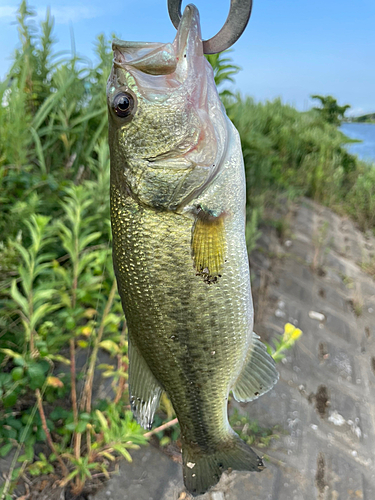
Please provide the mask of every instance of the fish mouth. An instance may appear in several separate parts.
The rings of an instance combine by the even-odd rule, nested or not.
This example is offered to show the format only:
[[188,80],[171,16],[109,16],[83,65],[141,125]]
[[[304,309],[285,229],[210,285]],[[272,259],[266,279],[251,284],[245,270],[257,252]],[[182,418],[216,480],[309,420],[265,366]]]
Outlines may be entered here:
[[197,9],[194,5],[190,4],[186,6],[182,16],[176,36],[173,43],[129,42],[115,39],[112,44],[112,48],[114,52],[114,58],[113,63],[115,68],[129,69],[136,69],[143,73],[156,76],[161,75],[170,75],[175,72],[177,79],[181,82],[186,78],[188,70],[190,66],[189,62],[192,57],[203,56],[203,44],[201,38],[201,34],[199,14]]
[[114,56],[113,63],[115,68],[126,69],[136,69],[146,74],[153,75],[167,75],[175,72],[177,65],[177,61],[172,44],[151,43],[143,42],[127,42],[119,40],[114,40],[112,44],[112,48],[114,52]]

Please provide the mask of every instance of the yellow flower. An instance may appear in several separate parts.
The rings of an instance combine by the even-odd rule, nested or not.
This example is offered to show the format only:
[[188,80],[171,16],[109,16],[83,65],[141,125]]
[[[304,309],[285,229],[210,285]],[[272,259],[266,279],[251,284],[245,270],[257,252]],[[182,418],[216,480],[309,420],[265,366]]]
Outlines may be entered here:
[[302,331],[294,326],[294,325],[290,323],[286,323],[284,327],[284,331],[283,340],[284,342],[288,342],[293,341],[293,343],[302,335]]
[[88,337],[92,334],[93,330],[94,329],[90,326],[86,326],[82,328],[81,333],[83,335],[87,337]]
[[47,385],[56,388],[63,387],[64,385],[62,381],[58,378],[53,376],[49,376],[48,378],[47,376]]

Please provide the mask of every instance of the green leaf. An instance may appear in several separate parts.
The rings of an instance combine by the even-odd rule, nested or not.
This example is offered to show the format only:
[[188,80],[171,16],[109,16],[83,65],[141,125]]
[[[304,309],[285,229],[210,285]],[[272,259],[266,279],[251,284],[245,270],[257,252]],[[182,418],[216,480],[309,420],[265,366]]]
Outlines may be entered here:
[[20,266],[18,269],[20,275],[21,281],[22,286],[24,294],[27,298],[30,294],[32,286],[33,277],[29,269],[23,268],[25,267]]
[[23,368],[18,366],[19,367],[14,367],[11,372],[12,378],[14,381],[18,381],[22,379],[24,375],[24,371]]
[[170,443],[171,441],[170,437],[166,436],[163,436],[160,441],[160,443],[159,443],[161,447],[163,447]]
[[21,475],[22,471],[22,467],[18,467],[18,468],[13,469],[11,477],[13,481],[18,480]]
[[95,134],[93,134],[91,141],[88,147],[86,148],[85,155],[88,156],[91,154],[101,134],[108,122],[107,113],[105,108],[103,108],[103,117],[99,125],[96,130]]
[[92,243],[92,242],[100,237],[102,233],[100,232],[93,232],[82,238],[80,238],[79,245],[79,247],[81,251]]
[[[47,269],[51,268],[51,262],[45,262],[35,266],[34,275],[34,279],[42,273]],[[51,258],[55,255],[53,254],[49,254],[49,258]],[[47,256],[47,254],[42,254],[45,256]]]
[[34,304],[39,301],[43,301],[48,299],[51,300],[53,296],[57,291],[58,290],[52,289],[48,289],[44,290],[38,290],[34,291],[33,296],[33,300]]
[[124,446],[120,445],[115,445],[114,444],[113,449],[119,452],[124,458],[130,462],[132,462],[132,458],[130,454],[126,449]]
[[51,420],[56,421],[56,420],[65,419],[70,415],[70,412],[66,410],[61,407],[57,407],[51,412],[50,416]]
[[17,430],[20,430],[22,427],[22,422],[18,419],[13,418],[15,417],[9,417],[7,418],[6,419],[6,424],[12,427]]
[[81,274],[82,272],[97,256],[96,252],[92,252],[90,253],[86,253],[82,255],[79,261],[78,270],[78,274]]
[[5,408],[8,408],[14,406],[17,401],[18,397],[18,395],[16,392],[12,392],[12,393],[2,399],[2,403],[3,402]]
[[60,355],[54,355],[50,354],[49,356],[48,354],[48,358],[54,361],[57,361],[62,363],[66,365],[70,365],[71,363],[71,361],[69,359],[64,357]]
[[21,355],[21,354],[18,353],[10,349],[5,348],[1,348],[0,351],[7,355],[8,356],[15,359],[23,359]]
[[45,174],[47,173],[46,165],[44,156],[42,144],[38,135],[36,131],[33,127],[30,127],[30,131],[33,137],[35,143],[37,156],[38,156],[39,163],[42,173]]
[[[35,265],[38,270],[39,266],[44,265],[51,266],[51,262],[55,257],[55,253],[51,252],[46,252],[48,253],[43,253],[37,256],[35,260]],[[44,239],[43,243],[46,242],[54,243],[56,240],[55,238],[51,238],[47,239],[48,238]]]
[[58,91],[48,97],[40,107],[34,117],[32,122],[32,126],[36,131],[44,121],[50,112],[53,107],[57,106],[58,101],[60,100],[65,93],[67,89],[73,82],[76,77],[74,72],[66,81],[58,90]]
[[0,448],[0,455],[1,457],[5,457],[11,450],[14,446],[14,444],[12,443],[8,443]]
[[42,320],[49,314],[55,310],[60,308],[60,304],[53,304],[45,303],[38,307],[33,313],[30,320],[30,329],[35,329],[37,324]]
[[25,367],[26,365],[26,361],[22,356],[18,357],[19,356],[15,357],[14,358],[14,364],[21,367]]
[[82,433],[86,430],[87,426],[87,421],[79,421],[75,429],[76,432],[78,433]]
[[64,486],[70,482],[80,471],[80,469],[76,468],[60,483],[60,486]]
[[104,430],[108,430],[108,423],[104,415],[100,410],[96,410],[96,414],[100,422],[101,426]]
[[33,444],[29,443],[27,443],[25,447],[25,452],[26,460],[30,462],[33,460],[34,456],[34,449]]
[[27,300],[18,290],[16,280],[13,280],[11,286],[11,290],[10,292],[13,299],[20,307],[25,316],[28,317],[29,313],[29,308]]
[[26,248],[25,248],[19,243],[15,241],[11,241],[13,242],[11,243],[17,250],[21,255],[27,267],[30,267],[30,256]]
[[91,420],[91,415],[89,413],[85,412],[81,413],[80,412],[79,418],[86,421],[87,422]]
[[36,363],[31,365],[30,365],[27,370],[30,380],[30,384],[29,384],[31,389],[34,390],[42,387],[46,379],[46,377],[43,369],[41,365]]
[[85,121],[87,121],[94,117],[102,115],[106,110],[104,108],[100,108],[95,111],[87,114],[86,114],[71,121],[71,126],[72,128]]
[[102,341],[99,344],[100,347],[110,352],[111,353],[118,353],[120,352],[120,348],[119,347],[115,342],[109,339]]
[[74,431],[76,427],[75,423],[73,422],[69,422],[71,423],[65,424],[65,428],[70,431]]
[[85,347],[86,349],[89,345],[89,343],[87,341],[83,340],[78,340],[77,343],[78,346],[84,349]]

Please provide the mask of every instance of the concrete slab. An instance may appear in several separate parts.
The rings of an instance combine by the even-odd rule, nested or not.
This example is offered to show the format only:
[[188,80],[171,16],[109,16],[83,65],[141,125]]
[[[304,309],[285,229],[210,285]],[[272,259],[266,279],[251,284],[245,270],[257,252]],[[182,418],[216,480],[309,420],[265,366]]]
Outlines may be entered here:
[[[373,452],[375,447],[375,308],[371,305],[375,292],[375,283],[364,272],[355,259],[375,247],[375,238],[362,235],[349,220],[343,218],[309,200],[302,200],[301,204],[293,208],[289,219],[291,233],[297,235],[288,248],[281,245],[274,229],[267,227],[258,242],[261,248],[255,253],[253,273],[253,292],[257,306],[264,309],[256,311],[258,332],[267,340],[282,332],[286,322],[293,322],[304,331],[302,337],[279,365],[280,380],[274,389],[254,402],[245,405],[230,401],[230,412],[235,409],[267,428],[278,426],[279,439],[272,440],[268,447],[256,450],[268,458],[266,470],[260,474],[248,473],[234,473],[224,477],[214,490],[198,499],[205,500],[375,500],[375,462]],[[121,464],[121,475],[113,478],[92,498],[100,500],[191,500],[183,488],[180,465],[172,462],[154,448],[143,448],[134,454],[134,464]],[[319,274],[312,271],[310,265],[316,251],[317,237],[324,230],[326,234],[320,249],[324,272]],[[363,314],[357,317],[348,304],[358,285],[364,304]],[[311,319],[309,311],[322,312],[325,317],[324,322]],[[280,252],[283,256],[281,260],[276,257]]]
[[148,446],[136,451],[132,453],[133,463],[121,462],[119,475],[115,475],[105,485],[103,489],[94,496],[95,500],[177,500],[179,492],[183,490],[182,475],[181,465],[172,461],[164,454],[152,446]]

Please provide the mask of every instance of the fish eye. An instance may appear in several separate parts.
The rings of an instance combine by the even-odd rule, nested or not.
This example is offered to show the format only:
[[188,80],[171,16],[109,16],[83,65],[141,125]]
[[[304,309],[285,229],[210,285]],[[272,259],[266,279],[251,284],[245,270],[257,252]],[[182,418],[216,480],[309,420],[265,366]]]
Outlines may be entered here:
[[112,106],[113,110],[117,116],[123,118],[129,116],[132,111],[134,107],[135,102],[133,97],[130,93],[126,92],[120,92],[114,97]]

